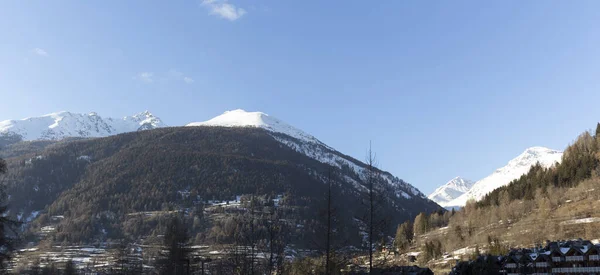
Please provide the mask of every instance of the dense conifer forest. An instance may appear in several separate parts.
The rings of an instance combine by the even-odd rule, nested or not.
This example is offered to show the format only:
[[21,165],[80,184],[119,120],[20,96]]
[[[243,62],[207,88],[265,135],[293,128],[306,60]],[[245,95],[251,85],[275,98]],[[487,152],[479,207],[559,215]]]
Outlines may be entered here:
[[[158,213],[182,213],[188,220],[193,235],[204,242],[219,243],[232,242],[236,230],[229,225],[242,215],[224,206],[209,209],[224,214],[201,218],[204,207],[219,201],[232,201],[237,197],[261,196],[265,208],[276,199],[281,212],[299,226],[313,227],[321,222],[313,215],[321,210],[327,187],[324,180],[329,171],[333,168],[335,205],[346,209],[337,214],[350,245],[360,246],[362,242],[358,232],[365,205],[357,202],[364,195],[354,183],[365,185],[364,180],[349,165],[336,168],[307,157],[278,142],[264,130],[245,128],[197,127],[191,128],[169,128],[123,134],[106,138],[52,142],[34,142],[18,143],[8,146],[4,154],[7,158],[9,171],[5,178],[14,211],[32,219],[26,235],[34,241],[42,227],[52,225],[56,230],[48,237],[57,242],[82,243],[127,237],[133,239],[160,233],[169,217]],[[378,211],[387,215],[391,221],[384,231],[392,235],[395,224],[414,217],[420,211],[432,211],[438,209],[438,205],[420,197],[407,198],[386,196]],[[376,187],[386,194],[395,194],[389,184],[384,184],[381,178],[376,178]],[[295,240],[312,239],[310,230],[293,230],[304,237]]]

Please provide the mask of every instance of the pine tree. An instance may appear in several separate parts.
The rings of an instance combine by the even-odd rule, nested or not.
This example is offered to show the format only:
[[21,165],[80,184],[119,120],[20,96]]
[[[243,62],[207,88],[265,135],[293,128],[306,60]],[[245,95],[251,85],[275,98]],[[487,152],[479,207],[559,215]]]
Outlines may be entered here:
[[55,275],[59,274],[57,269],[54,264],[55,263],[52,263],[47,265],[42,269],[41,274],[44,275]]
[[327,204],[327,221],[326,244],[326,263],[325,268],[326,274],[330,274],[330,260],[332,255],[331,246],[332,224],[332,216],[333,212],[332,205],[332,196],[331,191],[332,187],[331,174],[331,167],[328,172],[328,181]]
[[129,241],[127,240],[123,240],[117,245],[116,249],[115,260],[116,265],[115,267],[119,269],[119,274],[127,274],[129,271],[130,266],[128,245]]
[[[15,248],[14,249],[17,239],[17,228],[20,223],[14,220],[8,216],[8,207],[5,202],[6,202],[7,197],[4,184],[0,184],[0,271],[5,270]],[[5,161],[0,158],[0,177],[7,172],[7,166]]]
[[40,275],[41,271],[39,258],[38,258],[34,260],[31,267],[31,271],[30,275]]
[[477,259],[477,256],[478,258],[481,254],[480,250],[478,245],[476,245],[475,250],[472,255],[473,256],[471,256],[473,260]]
[[77,272],[74,264],[72,260],[68,260],[66,263],[63,275],[73,275],[77,274]]
[[183,274],[188,274],[187,270],[189,267],[189,250],[186,246],[188,241],[187,230],[184,223],[177,217],[174,217],[171,221],[164,236],[164,248],[167,250],[159,264],[161,274],[172,274],[176,275]]

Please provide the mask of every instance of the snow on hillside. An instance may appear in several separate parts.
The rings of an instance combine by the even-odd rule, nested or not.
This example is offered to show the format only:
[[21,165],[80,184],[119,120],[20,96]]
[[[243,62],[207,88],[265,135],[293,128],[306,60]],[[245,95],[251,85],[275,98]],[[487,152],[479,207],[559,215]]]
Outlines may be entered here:
[[[251,127],[262,128],[274,133],[279,133],[295,138],[292,139],[277,135],[272,135],[276,140],[298,152],[303,154],[320,162],[339,167],[347,167],[360,175],[364,175],[364,164],[352,158],[342,154],[301,130],[294,127],[276,118],[261,112],[249,112],[239,109],[231,111],[228,111],[219,116],[204,122],[196,122],[187,124],[186,126],[210,126],[233,127]],[[380,176],[389,184],[396,187],[396,197],[402,197],[408,199],[412,198],[412,196],[425,197],[420,191],[411,185],[401,180],[387,172],[383,172]]]
[[306,141],[325,145],[314,137],[280,120],[261,112],[248,112],[239,108],[237,110],[227,111],[221,115],[207,121],[201,122],[195,122],[187,124],[186,126],[211,126],[234,127],[253,127],[262,128],[274,132],[285,134],[300,140]]
[[529,171],[530,167],[538,162],[544,167],[549,167],[560,161],[563,153],[559,151],[550,149],[543,147],[532,147],[527,149],[521,154],[512,160],[505,166],[497,170],[487,177],[476,182],[469,191],[460,196],[455,199],[439,205],[446,207],[464,206],[469,199],[480,200],[488,193],[498,188],[506,185],[513,180],[518,178]]
[[470,190],[474,183],[473,181],[469,180],[460,177],[456,177],[451,180],[445,184],[439,187],[432,193],[427,197],[440,205],[442,205],[456,198]]
[[121,119],[109,118],[103,118],[94,112],[87,114],[74,113],[62,111],[37,117],[32,117],[19,120],[10,120],[0,121],[0,136],[18,135],[24,140],[58,140],[67,137],[103,137],[128,132],[152,129],[165,126],[161,120],[147,111],[132,116],[128,116]]

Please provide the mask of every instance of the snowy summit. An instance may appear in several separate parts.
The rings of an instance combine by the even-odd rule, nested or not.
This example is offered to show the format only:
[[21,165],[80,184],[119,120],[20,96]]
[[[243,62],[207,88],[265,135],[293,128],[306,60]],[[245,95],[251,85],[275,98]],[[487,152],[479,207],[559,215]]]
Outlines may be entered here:
[[456,177],[451,180],[445,184],[439,187],[432,193],[427,197],[440,205],[442,205],[460,196],[466,192],[470,190],[474,183],[473,181],[469,180],[460,177]]
[[[270,135],[275,139],[284,145],[290,148],[320,162],[329,164],[340,168],[345,167],[351,169],[359,174],[364,175],[365,171],[365,165],[357,160],[340,153],[331,147],[321,142],[313,136],[282,121],[274,117],[261,112],[250,112],[240,109],[229,111],[207,121],[190,123],[185,126],[192,127],[198,126],[235,127],[248,127],[261,128],[273,133],[283,134],[283,136],[275,135]],[[425,195],[421,193],[418,189],[394,176],[388,172],[383,171],[381,177],[389,184],[394,187],[396,196],[406,199],[411,199],[415,196],[425,198]],[[363,190],[356,181],[350,178],[345,179],[353,183],[359,189]]]
[[187,124],[186,126],[210,126],[233,127],[251,127],[262,128],[272,132],[281,133],[303,141],[307,141],[313,143],[324,144],[314,137],[270,115],[260,112],[248,112],[238,108],[237,110],[227,111],[220,115],[207,121],[201,122],[195,122]]
[[103,137],[128,132],[153,129],[166,126],[158,117],[147,111],[131,116],[127,116],[121,119],[111,118],[104,118],[93,112],[86,114],[74,113],[63,111],[36,117],[32,117],[19,120],[10,120],[0,121],[0,137],[5,136],[16,136],[26,141],[33,140],[58,140],[67,137]]
[[464,206],[469,199],[480,200],[487,194],[500,187],[507,185],[513,180],[518,178],[529,171],[530,167],[534,165],[538,162],[544,167],[550,167],[561,160],[563,153],[559,151],[543,147],[532,147],[527,149],[520,155],[508,162],[506,166],[498,169],[490,175],[476,182],[469,191],[458,197],[448,202],[443,203],[439,203],[441,206],[450,207]]

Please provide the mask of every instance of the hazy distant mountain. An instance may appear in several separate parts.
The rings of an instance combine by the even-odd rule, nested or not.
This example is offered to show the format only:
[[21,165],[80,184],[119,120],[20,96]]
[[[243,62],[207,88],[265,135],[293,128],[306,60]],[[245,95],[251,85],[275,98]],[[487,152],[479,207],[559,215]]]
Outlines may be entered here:
[[515,158],[509,161],[507,165],[494,171],[492,174],[478,181],[466,192],[460,196],[448,202],[440,203],[440,205],[445,207],[464,206],[469,199],[480,200],[488,193],[500,187],[507,185],[513,180],[518,178],[529,171],[530,167],[538,162],[544,167],[549,167],[560,161],[563,153],[559,151],[543,147],[532,147],[527,149],[521,154]]
[[451,180],[445,184],[439,187],[432,193],[427,197],[430,199],[443,206],[446,203],[457,198],[463,194],[470,190],[474,183],[473,181],[461,178],[462,177],[456,177]]
[[19,120],[10,120],[0,121],[0,137],[9,137],[18,138],[25,141],[36,140],[58,140],[68,137],[104,137],[117,134],[142,130],[147,130],[166,126],[163,122],[157,117],[147,111],[132,116],[128,116],[120,119],[114,118],[103,118],[94,112],[87,114],[74,113],[63,111],[36,117],[32,117]]

